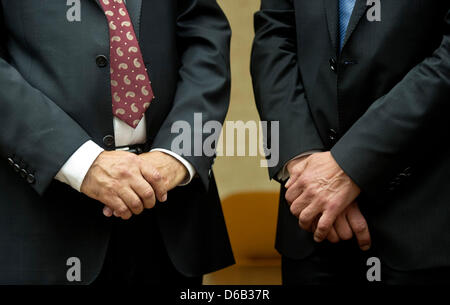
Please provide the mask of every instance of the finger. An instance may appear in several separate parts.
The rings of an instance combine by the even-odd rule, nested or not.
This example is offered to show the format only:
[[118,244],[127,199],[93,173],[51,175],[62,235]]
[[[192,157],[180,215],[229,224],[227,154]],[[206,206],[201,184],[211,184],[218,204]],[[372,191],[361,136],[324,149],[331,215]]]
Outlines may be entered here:
[[145,179],[152,187],[155,193],[157,199],[161,202],[165,202],[167,199],[167,188],[166,184],[164,180],[158,171],[150,165],[146,164],[142,161],[141,171],[142,175]]
[[335,229],[335,228],[332,227],[330,230],[329,235],[328,233],[327,239],[332,243],[337,243],[341,240],[340,239]]
[[144,207],[144,208],[149,209],[153,208],[155,206],[156,200],[155,193],[152,187],[146,180],[141,177],[137,178],[136,179],[136,180],[132,182],[131,186],[133,190],[140,198],[143,203]]
[[291,178],[293,177],[290,177],[285,184],[285,188],[289,188],[294,181],[292,180],[295,180]]
[[124,219],[122,220],[127,220],[131,218],[133,214],[132,213],[132,212],[128,210],[128,211],[123,213],[123,214],[118,213],[120,212],[114,211],[113,214],[114,216],[120,218]]
[[109,217],[111,217],[113,215],[113,211],[107,206],[106,205],[103,209],[103,212],[104,216]]
[[[300,216],[305,209],[311,204],[311,200],[306,194],[302,193],[299,197],[295,199],[293,203],[291,204],[290,209],[291,213],[295,216],[300,219]],[[306,230],[308,228],[302,228]]]
[[119,196],[123,201],[131,212],[136,215],[140,214],[143,210],[144,209],[143,204],[141,200],[137,194],[130,188],[124,188],[119,191]]
[[291,174],[291,176],[288,180],[285,185],[285,188],[289,188],[297,179],[303,172],[306,167],[307,162],[306,159],[307,159],[306,157],[303,161],[295,165],[295,167],[296,168],[288,166],[290,165],[289,162],[287,168],[289,173],[295,172],[298,173],[295,177]]
[[296,181],[290,188],[286,190],[285,197],[286,201],[290,204],[292,204],[303,192],[303,187]]
[[353,236],[353,232],[345,216],[345,214],[340,214],[337,218],[334,227],[340,239],[345,240],[350,240]]
[[320,218],[316,229],[314,233],[314,240],[317,242],[322,242],[328,235],[336,219],[336,217],[333,212],[331,212],[327,210],[325,210]]
[[352,204],[349,208],[347,214],[347,218],[348,222],[356,237],[359,246],[361,250],[366,251],[370,249],[371,245],[371,238],[368,226],[366,220],[360,211],[357,204]]
[[303,229],[308,231],[312,231],[312,226],[313,222],[318,220],[321,212],[322,214],[322,208],[320,205],[313,203],[315,202],[310,202],[310,199],[306,198],[306,194],[302,194],[302,196],[300,196],[298,200],[303,202],[301,203],[303,208],[300,214],[299,219],[299,224]]
[[113,211],[113,215],[117,217],[121,218],[125,220],[131,218],[132,214],[128,207],[125,203],[120,197],[114,196],[110,196],[109,200],[108,198],[107,206]]
[[312,223],[311,228],[312,229],[308,231],[312,233],[316,230],[319,219],[321,215],[319,215]]
[[296,185],[298,185],[299,177],[302,175],[297,173],[293,173],[288,180],[285,185],[285,188],[288,189],[295,186]]

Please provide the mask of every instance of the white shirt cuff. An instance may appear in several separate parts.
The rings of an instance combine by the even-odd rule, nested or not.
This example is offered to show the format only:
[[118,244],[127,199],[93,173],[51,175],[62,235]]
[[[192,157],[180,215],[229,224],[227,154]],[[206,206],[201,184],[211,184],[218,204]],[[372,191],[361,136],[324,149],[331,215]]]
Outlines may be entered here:
[[94,141],[89,140],[82,145],[67,161],[63,166],[56,176],[55,179],[69,185],[76,190],[80,192],[81,186],[86,175],[92,165],[97,158],[104,150],[100,146],[93,142]]
[[153,151],[159,151],[167,154],[173,157],[179,161],[184,165],[188,172],[188,177],[179,184],[179,186],[183,186],[189,184],[195,175],[196,171],[192,164],[185,159],[179,155],[169,150],[157,148],[150,150]]
[[288,180],[290,176],[288,171],[287,169],[287,165],[290,161],[303,157],[310,155],[314,153],[321,152],[319,151],[314,150],[312,151],[308,151],[297,156],[288,161],[280,171],[277,175],[278,179],[282,181]]

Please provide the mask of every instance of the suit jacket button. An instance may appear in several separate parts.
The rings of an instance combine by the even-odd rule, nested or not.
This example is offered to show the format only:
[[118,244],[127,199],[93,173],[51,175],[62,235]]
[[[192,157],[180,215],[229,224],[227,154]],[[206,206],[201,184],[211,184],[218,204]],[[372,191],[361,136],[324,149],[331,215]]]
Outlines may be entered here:
[[96,63],[98,67],[103,68],[107,66],[108,64],[108,60],[106,56],[102,55],[98,55],[96,58]]
[[32,174],[28,174],[28,177],[27,175],[26,179],[29,184],[34,184],[36,180],[34,175]]
[[16,172],[20,172],[21,168],[19,164],[15,163],[14,166],[15,173]]
[[14,166],[15,163],[13,159],[12,158],[8,158],[8,163],[12,166]]
[[331,71],[336,72],[337,70],[337,63],[335,59],[334,58],[330,58],[329,61]]
[[28,173],[25,169],[24,169],[23,168],[20,172],[20,176],[25,179],[26,177],[27,179]]
[[111,148],[112,147],[114,146],[115,142],[114,137],[112,135],[108,135],[103,138],[103,142],[106,146]]

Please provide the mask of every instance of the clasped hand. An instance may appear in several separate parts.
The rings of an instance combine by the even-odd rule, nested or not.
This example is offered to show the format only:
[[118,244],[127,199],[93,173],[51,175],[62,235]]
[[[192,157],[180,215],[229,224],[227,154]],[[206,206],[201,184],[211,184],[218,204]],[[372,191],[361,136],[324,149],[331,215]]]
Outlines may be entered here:
[[133,214],[137,215],[143,212],[144,209],[150,209],[154,207],[157,200],[163,202],[167,200],[167,192],[182,182],[187,173],[186,168],[177,160],[171,156],[161,152],[157,151],[146,153],[139,156],[129,152],[119,151],[105,152],[100,154],[93,164],[85,177],[81,187],[81,192],[88,196],[105,204],[103,214],[108,217],[113,215],[123,219],[127,219],[131,218]]
[[299,219],[299,226],[303,229],[314,233],[314,240],[319,243],[326,239],[334,243],[344,240],[349,240],[355,235],[361,249],[365,251],[370,248],[371,240],[367,223],[355,200],[360,193],[360,189],[337,164],[330,152],[322,152],[290,161],[287,166],[290,177],[285,185],[287,189],[285,197],[290,206],[291,213]]

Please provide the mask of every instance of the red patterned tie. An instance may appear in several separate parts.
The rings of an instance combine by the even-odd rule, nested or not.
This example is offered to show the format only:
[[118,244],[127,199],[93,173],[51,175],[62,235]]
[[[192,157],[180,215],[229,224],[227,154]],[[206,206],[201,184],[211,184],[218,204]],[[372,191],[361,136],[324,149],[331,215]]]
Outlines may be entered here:
[[113,111],[114,115],[132,127],[135,128],[142,119],[154,96],[153,92],[147,71],[145,67],[141,51],[127,9],[123,0],[99,0],[108,19],[110,39],[111,94],[113,98]]

